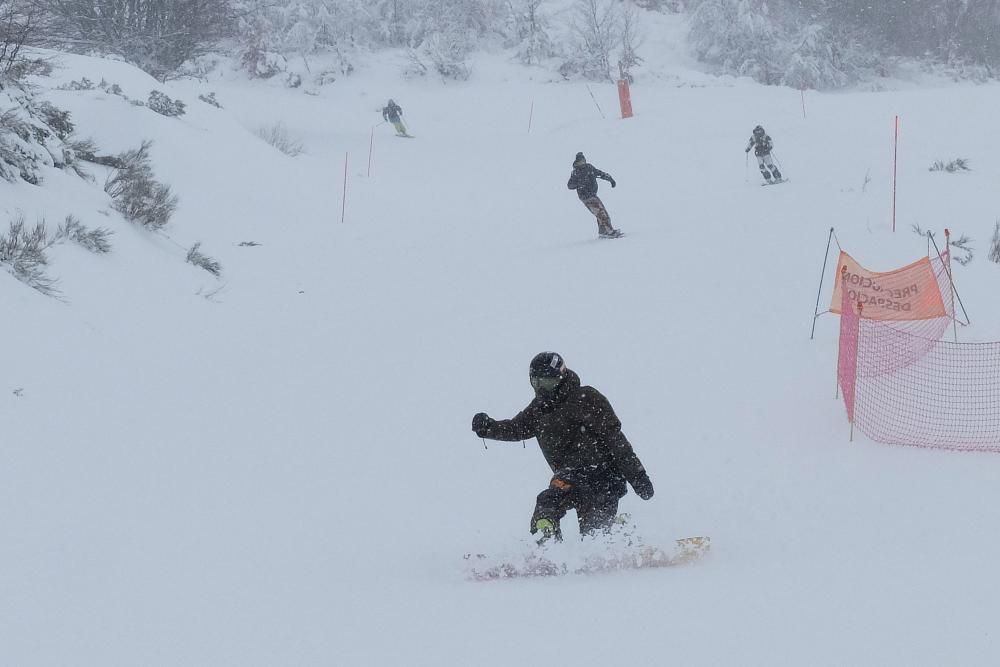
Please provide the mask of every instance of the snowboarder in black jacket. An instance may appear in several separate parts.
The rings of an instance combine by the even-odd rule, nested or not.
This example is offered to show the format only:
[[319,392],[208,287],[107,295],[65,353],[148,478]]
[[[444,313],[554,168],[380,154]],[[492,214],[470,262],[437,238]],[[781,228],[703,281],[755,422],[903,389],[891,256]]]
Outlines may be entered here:
[[621,232],[611,226],[610,217],[603,203],[597,195],[598,188],[597,179],[600,178],[609,182],[613,189],[616,185],[615,180],[608,174],[588,163],[583,153],[577,152],[573,164],[573,170],[567,184],[568,189],[576,190],[579,198],[589,211],[596,217],[600,237],[611,238],[621,236]]
[[401,107],[390,98],[387,104],[382,110],[383,118],[394,126],[398,136],[409,136],[401,118],[403,112]]
[[529,378],[536,395],[526,408],[509,420],[494,420],[485,413],[477,413],[472,419],[472,429],[479,437],[505,441],[518,441],[535,437],[553,475],[548,488],[538,494],[530,528],[532,535],[541,531],[543,540],[553,537],[561,540],[560,521],[569,509],[576,509],[581,535],[611,526],[617,513],[619,500],[627,493],[626,481],[644,501],[653,497],[653,486],[647,473],[621,428],[621,424],[607,399],[593,387],[581,385],[578,375],[567,367],[561,356],[550,351],[535,355],[529,366]]
[[782,176],[771,156],[773,145],[771,137],[767,135],[763,127],[759,125],[754,128],[748,144],[745,150],[746,154],[753,148],[758,161],[760,171],[766,182],[778,182],[782,182]]

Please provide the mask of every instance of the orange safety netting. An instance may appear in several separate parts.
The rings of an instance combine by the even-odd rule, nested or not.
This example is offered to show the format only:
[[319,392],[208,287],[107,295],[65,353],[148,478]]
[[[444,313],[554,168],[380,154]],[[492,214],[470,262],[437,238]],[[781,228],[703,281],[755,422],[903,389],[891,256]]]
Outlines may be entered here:
[[841,251],[837,265],[838,273],[830,310],[836,314],[841,314],[842,290],[845,283],[849,292],[847,301],[863,304],[863,319],[903,321],[924,320],[950,316],[951,312],[942,296],[946,291],[940,280],[943,276],[949,298],[951,294],[950,284],[947,280],[947,267],[938,259],[923,258],[909,265],[890,272],[874,272],[864,268],[846,252]]
[[[869,306],[850,301],[851,288],[841,289],[841,321],[838,366],[838,384],[844,399],[849,421],[873,441],[922,447],[976,451],[1000,451],[1000,343],[962,343],[942,341],[940,337],[952,322],[948,316],[916,322],[890,321],[869,318]],[[952,294],[949,290],[945,303],[949,311]]]

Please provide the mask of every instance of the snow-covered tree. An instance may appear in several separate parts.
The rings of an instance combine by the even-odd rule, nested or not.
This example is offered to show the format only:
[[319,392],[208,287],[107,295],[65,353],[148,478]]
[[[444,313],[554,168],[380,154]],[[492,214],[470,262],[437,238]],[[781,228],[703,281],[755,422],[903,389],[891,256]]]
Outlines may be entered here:
[[783,31],[767,0],[703,0],[692,14],[689,42],[697,57],[703,61],[715,65],[723,72],[749,76],[766,84],[779,84],[782,77],[779,43],[783,36]]
[[544,0],[509,0],[509,24],[510,22],[508,45],[516,49],[516,58],[524,64],[537,64],[543,60],[554,55],[557,51],[549,33],[550,23],[548,16],[543,12],[542,7]]

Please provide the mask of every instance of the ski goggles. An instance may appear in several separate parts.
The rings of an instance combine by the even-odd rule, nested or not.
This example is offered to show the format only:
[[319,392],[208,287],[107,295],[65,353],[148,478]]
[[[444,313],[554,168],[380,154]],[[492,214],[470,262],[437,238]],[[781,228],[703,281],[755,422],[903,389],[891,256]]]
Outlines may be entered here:
[[531,386],[537,391],[542,390],[549,392],[553,391],[558,386],[562,379],[563,378],[557,376],[553,377],[537,376],[531,376],[530,379]]

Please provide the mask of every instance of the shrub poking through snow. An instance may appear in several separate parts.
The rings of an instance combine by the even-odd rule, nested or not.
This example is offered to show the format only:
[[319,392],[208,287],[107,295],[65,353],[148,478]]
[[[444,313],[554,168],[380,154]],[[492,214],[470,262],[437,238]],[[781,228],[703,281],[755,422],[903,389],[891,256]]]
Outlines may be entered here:
[[70,81],[69,83],[61,85],[57,87],[58,90],[81,91],[92,90],[96,88],[96,84],[85,76],[78,81]]
[[952,251],[952,256],[955,261],[964,266],[970,264],[974,257],[974,249],[969,245],[973,240],[964,234],[958,238],[950,241],[950,246],[960,251],[962,254],[956,254]]
[[173,100],[163,92],[153,90],[149,95],[147,106],[155,112],[168,117],[178,117],[184,115],[186,106],[181,100]]
[[941,160],[937,160],[929,167],[929,171],[942,171],[950,173],[954,173],[964,171],[971,171],[968,160],[963,158],[957,158],[947,163]]
[[256,135],[267,143],[290,157],[295,157],[303,153],[304,150],[302,144],[291,137],[287,129],[283,123],[279,121],[271,125],[264,125],[257,129]]
[[1000,265],[1000,219],[995,224],[994,232],[991,241],[989,256],[989,260]]
[[199,95],[198,99],[210,105],[220,109],[223,108],[216,98],[215,93],[211,91],[207,96],[203,95]]
[[151,230],[158,230],[168,223],[178,204],[178,197],[172,194],[168,186],[157,181],[154,177],[149,152],[152,142],[144,141],[139,148],[128,151],[117,156],[122,166],[113,170],[103,187],[113,200],[113,208],[118,211],[127,219]]
[[69,215],[59,227],[54,240],[68,239],[80,245],[91,252],[98,254],[110,253],[112,248],[109,240],[113,232],[104,228],[90,229],[73,216]]
[[44,222],[40,222],[32,229],[26,229],[23,217],[20,216],[11,222],[9,231],[5,234],[0,234],[0,265],[4,266],[13,276],[30,287],[48,296],[58,296],[58,291],[55,286],[57,282],[46,273],[48,262],[45,251],[51,245]]
[[205,270],[217,277],[221,275],[222,268],[219,262],[207,256],[200,252],[201,241],[195,243],[189,251],[186,258],[188,262]]

